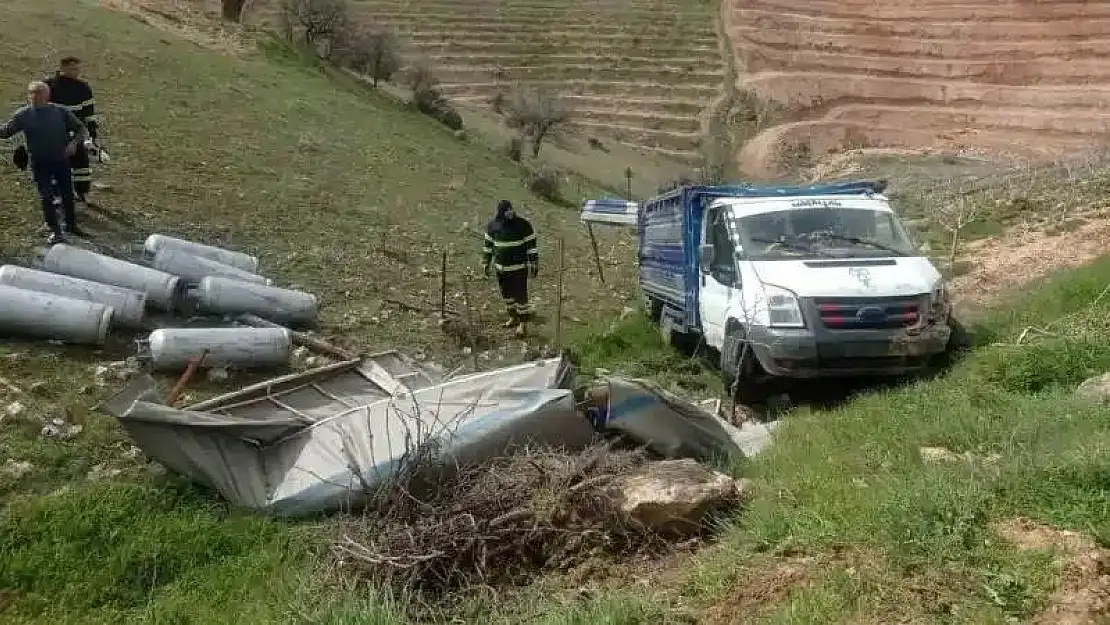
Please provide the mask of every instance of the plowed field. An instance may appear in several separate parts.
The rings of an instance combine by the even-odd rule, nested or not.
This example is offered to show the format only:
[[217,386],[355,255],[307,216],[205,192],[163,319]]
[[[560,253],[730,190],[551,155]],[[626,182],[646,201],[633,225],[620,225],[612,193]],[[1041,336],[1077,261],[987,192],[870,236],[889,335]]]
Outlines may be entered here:
[[724,16],[738,68],[738,91],[776,111],[737,150],[741,168],[749,174],[767,174],[782,166],[784,152],[817,157],[846,148],[873,147],[935,148],[948,151],[980,151],[1035,158],[1103,146],[1110,144],[1110,1],[839,0],[725,0]]
[[359,0],[356,6],[376,23],[394,27],[404,39],[410,56],[430,59],[446,95],[459,102],[488,108],[491,97],[518,84],[542,85],[567,97],[573,105],[575,125],[587,133],[686,161],[699,159],[710,106],[720,94],[728,72],[716,28],[717,2],[690,0],[434,0],[416,3],[402,0]]

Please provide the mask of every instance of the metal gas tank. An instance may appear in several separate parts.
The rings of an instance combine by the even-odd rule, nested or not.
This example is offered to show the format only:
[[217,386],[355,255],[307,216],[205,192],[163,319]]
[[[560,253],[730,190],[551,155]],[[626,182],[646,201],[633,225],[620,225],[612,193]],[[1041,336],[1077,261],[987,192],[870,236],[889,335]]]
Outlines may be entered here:
[[221,263],[232,266],[250,273],[258,274],[259,258],[244,253],[173,237],[162,234],[152,234],[144,241],[144,252],[149,257],[153,257],[160,249],[174,249],[184,251],[193,255],[214,260]]
[[201,280],[193,294],[200,310],[207,313],[224,315],[250,313],[277,323],[295,325],[312,325],[316,323],[317,315],[317,304],[316,297],[310,293],[253,283],[247,283],[217,276],[208,276]]
[[174,310],[183,292],[183,283],[179,277],[154,269],[114,258],[67,244],[56,244],[47,249],[43,257],[43,266],[47,271],[145,292],[149,303],[164,310]]
[[266,368],[287,366],[292,352],[292,333],[283,328],[169,328],[157,330],[151,333],[145,342],[140,342],[139,355],[150,362],[155,370],[180,371],[187,365],[191,358],[198,356],[205,349],[210,350],[204,362],[204,367]]
[[121,287],[15,265],[0,266],[0,284],[13,287],[98,303],[109,306],[114,310],[113,323],[120,326],[135,328],[141,327],[144,320],[146,296],[143,292]]
[[195,255],[184,250],[164,247],[155,252],[150,264],[154,269],[182,277],[189,283],[196,284],[205,277],[210,276],[226,277],[241,281],[268,285],[272,282],[264,277],[221,262],[216,260]]
[[4,285],[0,285],[0,332],[6,335],[51,339],[80,344],[101,344],[105,341],[114,312],[109,305]]

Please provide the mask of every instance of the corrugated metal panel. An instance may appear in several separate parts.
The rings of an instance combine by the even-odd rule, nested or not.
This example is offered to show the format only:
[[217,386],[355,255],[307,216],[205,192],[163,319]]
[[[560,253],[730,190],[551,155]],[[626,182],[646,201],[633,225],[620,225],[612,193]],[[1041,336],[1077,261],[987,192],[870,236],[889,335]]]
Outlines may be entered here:
[[581,220],[588,223],[601,223],[613,225],[635,226],[637,222],[639,203],[618,199],[600,199],[598,200],[588,200],[583,203]]

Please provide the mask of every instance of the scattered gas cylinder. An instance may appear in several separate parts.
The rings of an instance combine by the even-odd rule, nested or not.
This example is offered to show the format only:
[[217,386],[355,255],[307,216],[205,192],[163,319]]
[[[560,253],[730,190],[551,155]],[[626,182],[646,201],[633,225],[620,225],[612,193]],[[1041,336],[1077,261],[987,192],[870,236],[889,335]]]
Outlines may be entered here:
[[173,310],[183,293],[183,285],[181,279],[177,276],[70,245],[64,244],[57,244],[50,247],[43,256],[43,266],[47,271],[144,292],[149,303],[164,310]]
[[317,318],[317,304],[316,297],[309,293],[260,284],[237,281],[233,279],[215,276],[208,276],[201,280],[193,294],[196,299],[199,310],[207,313],[225,315],[250,313],[271,321],[286,325],[314,325]]
[[266,285],[272,284],[270,280],[264,277],[215,260],[194,255],[181,249],[162,247],[154,255],[150,265],[155,269],[182,277],[187,283],[195,284],[207,276],[213,276],[226,277],[245,282],[251,282]]
[[292,333],[284,328],[237,328],[171,328],[155,330],[145,341],[139,341],[139,358],[149,361],[155,370],[168,371],[179,371],[188,365],[190,359],[199,356],[206,348],[208,352],[203,367],[268,368],[287,366],[292,352]]
[[21,289],[52,294],[75,299],[99,303],[110,307],[114,310],[113,323],[120,326],[135,328],[141,327],[144,320],[146,296],[143,292],[65,275],[13,265],[0,266],[0,284]]
[[100,303],[66,297],[54,294],[28,290],[0,284],[0,331],[7,335],[50,339],[79,344],[102,344],[106,338],[114,312],[111,307]]
[[173,237],[161,234],[152,234],[144,241],[144,251],[150,259],[161,249],[177,249],[199,257],[211,259],[224,264],[232,266],[251,273],[258,274],[259,258],[244,253]]

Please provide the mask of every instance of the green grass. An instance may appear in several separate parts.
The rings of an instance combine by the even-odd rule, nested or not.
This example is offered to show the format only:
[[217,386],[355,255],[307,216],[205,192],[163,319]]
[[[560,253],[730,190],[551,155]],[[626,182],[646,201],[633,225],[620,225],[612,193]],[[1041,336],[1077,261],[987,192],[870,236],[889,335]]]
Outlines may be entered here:
[[[920,622],[1003,623],[1009,618],[1027,619],[1046,604],[1059,573],[1048,554],[1019,552],[994,534],[991,524],[1022,516],[1065,529],[1091,534],[1102,544],[1110,544],[1110,496],[1105,488],[1110,471],[1110,411],[1075,399],[1074,388],[1086,378],[1110,370],[1110,297],[1110,256],[1090,265],[1057,274],[1027,290],[1023,298],[986,313],[975,327],[976,351],[943,376],[861,396],[831,411],[800,407],[787,416],[774,445],[740,469],[758,485],[752,506],[729,523],[721,543],[702,552],[680,589],[681,602],[727,609],[737,583],[801,554],[828,559],[808,580],[752,616],[769,623],[895,622],[904,617]],[[674,382],[681,390],[697,392],[698,366],[668,351],[648,325],[635,318],[583,345],[583,362],[589,367],[613,367]],[[935,465],[922,462],[921,447],[943,447],[957,454],[971,453],[978,461]],[[1052,335],[1029,333],[1020,346],[1014,342],[1031,325]]]
[[[20,1],[6,4],[0,31],[0,105],[13,110],[21,103],[27,81],[47,73],[62,53],[83,57],[105,119],[103,135],[115,161],[97,177],[111,188],[95,193],[104,210],[89,211],[85,224],[102,246],[122,252],[157,230],[249,250],[262,256],[263,271],[283,285],[300,285],[321,300],[322,332],[372,350],[395,348],[449,364],[464,357],[437,329],[434,314],[398,310],[387,298],[433,309],[438,301],[439,253],[449,250],[449,304],[462,312],[465,272],[477,272],[482,230],[498,198],[512,199],[539,229],[542,273],[533,286],[538,308],[550,320],[554,298],[556,237],[566,237],[566,316],[588,324],[621,310],[631,268],[621,262],[628,237],[600,231],[609,285],[599,286],[576,210],[543,202],[524,189],[523,169],[483,146],[459,141],[450,131],[394,100],[324,71],[278,45],[231,56],[150,26],[143,19],[81,3]],[[22,396],[0,386],[0,406],[19,400],[27,412],[0,422],[0,468],[10,461],[32,463],[25,476],[0,469],[0,611],[5,622],[366,622],[378,604],[370,594],[329,586],[319,572],[329,533],[234,512],[130,455],[128,438],[97,407],[117,386],[97,387],[92,374],[96,364],[123,358],[131,351],[126,341],[99,350],[57,347],[40,342],[0,342],[0,375],[26,390]],[[6,262],[27,260],[40,240],[36,232],[41,219],[29,177],[4,160],[0,167],[0,202],[7,208],[0,232],[0,254]],[[467,288],[477,316],[490,323],[501,310],[493,284],[474,277]],[[79,436],[62,442],[40,436],[41,420],[55,416],[84,426]],[[65,32],[65,51],[44,50],[40,44]],[[534,343],[549,341],[552,324],[540,324]],[[519,354],[506,333],[494,341]],[[0,141],[6,155],[14,144]]]
[[[1110,281],[1110,258],[1052,278],[1022,299],[990,314],[979,333],[979,349],[945,377],[860,398],[835,411],[818,413],[802,409],[788,416],[775,445],[748,466],[749,474],[759,485],[759,496],[722,545],[708,554],[703,569],[691,581],[692,592],[714,597],[734,573],[736,564],[753,557],[792,553],[828,554],[844,547],[863,555],[850,573],[846,563],[774,608],[767,622],[813,623],[908,616],[935,622],[1002,622],[1008,617],[1026,618],[1046,600],[1056,573],[1045,555],[1019,553],[991,534],[990,523],[1024,515],[1066,529],[1091,533],[1104,543],[1110,536],[1105,481],[1110,469],[1106,453],[1110,438],[1106,409],[1077,402],[1071,394],[1082,379],[1110,368],[1105,346],[1109,301],[1090,306]],[[954,463],[949,466],[924,465],[917,450],[928,445],[983,457],[998,454],[998,462]],[[1013,342],[1028,324],[1045,325],[1058,318],[1059,337],[1022,347],[990,344]]]

